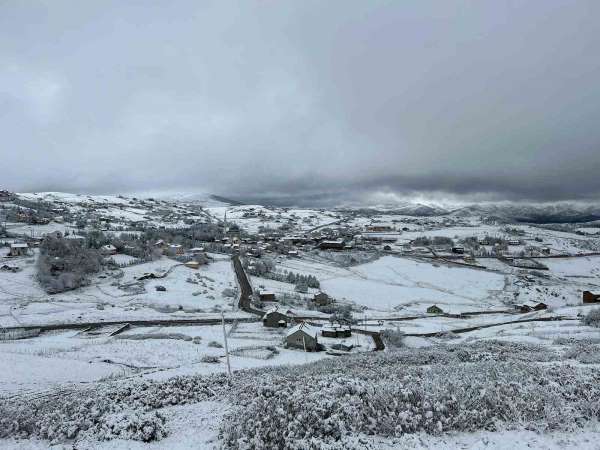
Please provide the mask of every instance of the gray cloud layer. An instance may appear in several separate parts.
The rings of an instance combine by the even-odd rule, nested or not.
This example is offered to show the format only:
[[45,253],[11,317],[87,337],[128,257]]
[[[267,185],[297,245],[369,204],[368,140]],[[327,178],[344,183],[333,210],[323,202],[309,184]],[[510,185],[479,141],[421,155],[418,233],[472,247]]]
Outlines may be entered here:
[[1,185],[17,190],[59,190],[107,192],[171,189],[199,190],[252,199],[342,199],[382,192],[405,194],[437,193],[470,197],[547,200],[589,198],[600,193],[600,30],[597,25],[599,1],[514,2],[510,1],[428,1],[230,2],[226,1],[84,2],[54,0],[35,2],[0,2],[0,127]]

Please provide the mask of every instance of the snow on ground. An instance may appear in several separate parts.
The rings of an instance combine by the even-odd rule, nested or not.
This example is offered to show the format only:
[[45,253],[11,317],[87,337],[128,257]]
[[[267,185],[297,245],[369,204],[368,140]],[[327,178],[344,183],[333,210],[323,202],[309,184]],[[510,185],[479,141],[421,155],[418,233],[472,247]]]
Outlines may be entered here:
[[[92,382],[107,378],[114,379],[140,375],[150,379],[166,379],[176,375],[207,374],[227,371],[223,340],[223,330],[221,325],[205,326],[133,327],[115,336],[109,336],[117,327],[88,331],[59,331],[42,334],[34,338],[12,341],[0,341],[0,360],[10,363],[11,371],[0,371],[0,396],[10,393],[36,392],[53,387]],[[230,364],[233,371],[262,366],[301,364],[314,361],[328,356],[325,352],[309,353],[282,347],[286,330],[266,328],[259,322],[226,325],[230,355]],[[345,339],[318,338],[326,345],[343,342],[361,346],[356,351],[368,351],[372,349],[372,338],[363,335]],[[216,357],[216,361],[204,362],[204,357]]]
[[422,262],[409,259],[387,256],[370,263],[346,269],[346,275],[321,280],[321,289],[338,299],[347,299],[371,309],[380,311],[403,310],[401,312],[424,313],[427,307],[437,303],[444,311],[454,313],[487,309],[500,306],[498,292],[504,287],[504,276],[495,273],[455,266],[434,265],[428,262]]
[[[19,258],[10,260],[10,265],[17,265],[23,269],[16,273],[0,271],[0,326],[14,326],[43,323],[56,323],[106,321],[177,317],[213,317],[221,311],[233,312],[236,308],[236,298],[223,296],[223,290],[236,288],[236,283],[229,259],[217,256],[215,260],[195,271],[166,258],[151,262],[127,267],[118,272],[124,275],[118,279],[110,272],[95,277],[92,284],[77,290],[53,295],[46,294],[35,279],[35,267],[34,258]],[[165,278],[136,281],[138,277],[150,272],[158,274],[169,273]],[[122,285],[132,284],[132,290],[120,289],[115,283]],[[165,286],[166,292],[158,292],[156,286]],[[243,317],[247,314],[236,311]]]
[[260,227],[277,229],[284,225],[290,226],[292,230],[299,231],[306,231],[337,222],[341,218],[337,214],[323,210],[276,208],[269,208],[259,205],[244,205],[240,206],[232,206],[210,207],[204,209],[217,220],[224,220],[226,215],[228,223],[234,223],[253,233],[259,232]]
[[374,436],[360,435],[350,441],[349,445],[355,444],[357,448],[376,448],[381,450],[404,449],[424,450],[433,448],[443,450],[468,449],[472,450],[489,449],[505,450],[522,449],[556,450],[567,449],[599,449],[597,443],[600,436],[600,428],[596,423],[574,432],[559,432],[541,433],[534,431],[525,430],[495,431],[480,431],[472,433],[448,433],[438,436],[434,436],[423,433],[407,434],[399,438],[387,439]]

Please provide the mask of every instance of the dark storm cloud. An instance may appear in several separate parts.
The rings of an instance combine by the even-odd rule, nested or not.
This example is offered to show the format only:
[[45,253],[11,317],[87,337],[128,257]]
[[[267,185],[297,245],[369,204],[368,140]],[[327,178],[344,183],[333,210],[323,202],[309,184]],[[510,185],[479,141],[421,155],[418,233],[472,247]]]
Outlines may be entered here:
[[0,184],[15,190],[59,190],[101,193],[169,189],[196,190],[256,200],[270,199],[281,202],[333,202],[384,195],[442,195],[470,198],[553,200],[589,198],[600,193],[600,80],[598,1],[540,2],[382,2],[344,1],[334,2],[138,2],[12,1],[0,3],[0,152],[2,167]]

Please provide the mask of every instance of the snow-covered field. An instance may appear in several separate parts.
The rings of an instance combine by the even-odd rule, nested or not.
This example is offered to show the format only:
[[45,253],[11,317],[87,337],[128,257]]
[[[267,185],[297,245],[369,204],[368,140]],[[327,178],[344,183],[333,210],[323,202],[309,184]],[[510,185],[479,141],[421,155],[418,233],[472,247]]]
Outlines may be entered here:
[[324,279],[321,284],[323,289],[336,298],[347,299],[371,309],[381,311],[399,311],[411,313],[424,313],[428,306],[436,304],[445,311],[455,313],[486,309],[502,305],[496,295],[504,287],[504,276],[495,273],[467,268],[441,265],[390,256],[386,256],[374,262],[348,269],[345,276]]

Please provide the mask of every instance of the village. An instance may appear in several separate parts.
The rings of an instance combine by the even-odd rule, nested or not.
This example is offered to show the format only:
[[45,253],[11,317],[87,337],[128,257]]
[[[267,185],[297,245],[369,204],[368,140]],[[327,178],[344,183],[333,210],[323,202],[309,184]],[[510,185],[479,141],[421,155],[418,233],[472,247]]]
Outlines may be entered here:
[[[463,212],[420,215],[390,210],[304,209],[228,204],[225,199],[188,202],[167,199],[49,193],[23,194],[0,191],[0,358],[13,369],[0,375],[0,397],[24,399],[80,383],[99,384],[129,379],[160,380],[178,376],[224,374],[270,367],[283,367],[385,353],[400,347],[417,349],[501,340],[547,346],[589,340],[599,332],[585,317],[600,301],[600,225],[595,223],[545,224],[520,223],[499,217],[467,215]],[[40,372],[28,370],[33,366],[43,368]]]

